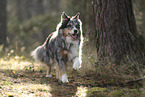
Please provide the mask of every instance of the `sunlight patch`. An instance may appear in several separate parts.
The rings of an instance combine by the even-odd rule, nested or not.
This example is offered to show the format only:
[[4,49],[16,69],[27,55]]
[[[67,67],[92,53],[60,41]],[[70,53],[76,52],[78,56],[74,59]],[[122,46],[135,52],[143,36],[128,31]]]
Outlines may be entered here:
[[[52,97],[52,95],[50,93],[51,87],[49,85],[43,84],[45,85],[37,84],[26,84],[28,85],[21,84],[18,84],[14,85],[7,85],[2,87],[2,89],[3,93],[0,95],[4,96],[8,95],[9,96],[16,96],[17,97],[17,96],[32,97],[36,96],[37,97],[39,96],[40,97],[40,96],[45,97]],[[8,91],[11,90],[13,91]]]
[[81,87],[83,86],[77,88],[77,92],[75,96],[82,97],[86,97],[87,95],[87,91],[88,91],[87,87]]
[[24,60],[20,57],[18,56],[14,56],[16,57],[8,58],[0,58],[0,65],[2,69],[6,69],[19,70],[23,70],[25,66],[31,65],[32,63],[33,62],[29,62]]

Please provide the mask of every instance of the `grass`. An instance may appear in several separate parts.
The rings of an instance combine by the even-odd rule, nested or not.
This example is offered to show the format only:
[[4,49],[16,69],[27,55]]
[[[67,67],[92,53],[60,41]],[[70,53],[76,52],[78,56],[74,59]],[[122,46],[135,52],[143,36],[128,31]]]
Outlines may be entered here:
[[[54,97],[133,97],[138,97],[142,95],[143,95],[144,88],[133,88],[131,89],[127,87],[122,87],[115,85],[107,85],[103,86],[103,78],[102,76],[102,80],[98,79],[96,75],[97,75],[93,68],[91,72],[91,66],[88,71],[84,65],[77,73],[76,71],[72,71],[68,72],[69,83],[65,84],[63,84],[56,79],[55,76],[55,70],[52,71],[52,78],[46,78],[45,75],[46,71],[46,67],[44,66],[40,66],[40,64],[35,62],[30,59],[23,56],[20,56],[12,55],[13,51],[11,51],[11,53],[4,56],[0,58],[0,95],[3,97]],[[85,64],[94,64],[95,61],[93,59],[94,56],[88,54],[87,56],[89,59],[90,63],[88,62]],[[115,80],[111,80],[112,84]]]

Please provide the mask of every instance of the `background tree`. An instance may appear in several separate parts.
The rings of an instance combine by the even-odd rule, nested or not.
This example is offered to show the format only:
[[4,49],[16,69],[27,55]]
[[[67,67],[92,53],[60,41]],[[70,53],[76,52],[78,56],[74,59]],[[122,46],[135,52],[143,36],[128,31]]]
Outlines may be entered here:
[[6,40],[7,32],[6,34],[7,30],[7,20],[6,7],[6,0],[0,0],[0,46],[2,44],[6,45]]
[[136,16],[137,23],[138,25],[138,29],[139,33],[141,33],[144,37],[145,39],[145,26],[144,28],[145,24],[145,0],[131,0],[133,1],[134,9]]
[[139,62],[143,62],[144,58],[144,40],[138,33],[136,28],[136,24],[133,11],[132,4],[131,0],[109,0],[111,1],[103,0],[93,0],[94,17],[95,21],[96,35],[96,44],[98,55],[98,59],[103,60],[106,58],[111,62],[115,62],[118,64],[120,64],[121,60],[128,57]]

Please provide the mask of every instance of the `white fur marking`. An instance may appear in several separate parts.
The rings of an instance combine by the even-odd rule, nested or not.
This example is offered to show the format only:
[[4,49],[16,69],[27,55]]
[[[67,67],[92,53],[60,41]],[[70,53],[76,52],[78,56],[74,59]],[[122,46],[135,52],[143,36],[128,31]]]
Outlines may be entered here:
[[67,77],[66,72],[62,77],[62,82],[64,83],[68,83],[69,82]]
[[50,74],[45,76],[51,78],[53,76]]
[[73,65],[73,69],[78,70],[80,66],[80,62],[78,57],[77,57],[73,60],[74,64]]

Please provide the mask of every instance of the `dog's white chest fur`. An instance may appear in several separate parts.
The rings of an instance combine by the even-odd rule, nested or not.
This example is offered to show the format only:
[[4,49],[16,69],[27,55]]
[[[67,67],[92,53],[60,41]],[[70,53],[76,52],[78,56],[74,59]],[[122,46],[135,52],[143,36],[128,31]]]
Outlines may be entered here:
[[77,40],[73,41],[70,37],[67,37],[66,40],[68,46],[70,51],[69,50],[68,58],[69,56],[69,60],[70,62],[73,58],[78,57],[79,53],[79,41]]
[[68,61],[72,61],[73,63],[73,69],[78,70],[80,66],[79,55],[79,40],[72,41],[72,38],[71,40],[68,36],[66,39],[67,43],[67,45],[68,45],[70,50],[68,54],[68,59],[69,57]]

